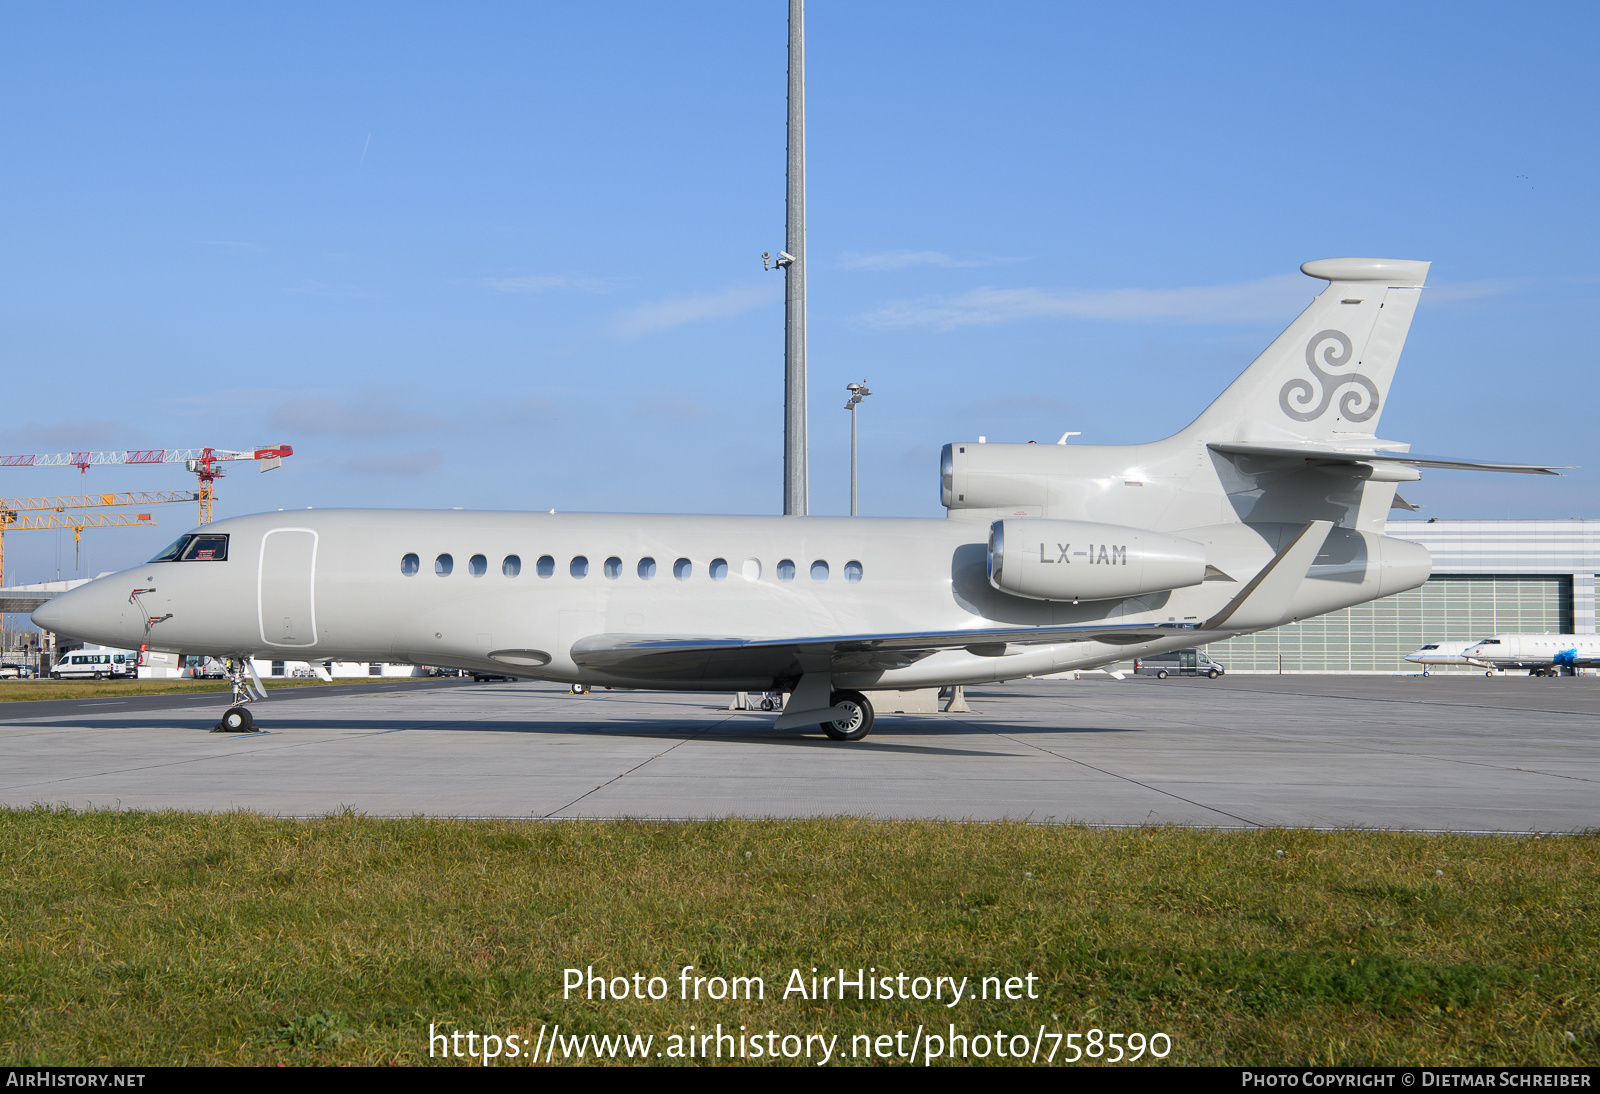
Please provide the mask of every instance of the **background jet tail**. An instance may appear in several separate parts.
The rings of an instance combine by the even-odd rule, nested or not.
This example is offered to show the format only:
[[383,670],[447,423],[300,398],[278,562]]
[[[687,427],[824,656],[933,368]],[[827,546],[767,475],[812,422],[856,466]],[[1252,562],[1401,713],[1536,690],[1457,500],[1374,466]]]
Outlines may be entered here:
[[1430,263],[1419,261],[1361,258],[1338,258],[1306,262],[1301,271],[1330,283],[1311,304],[1185,432],[1199,432],[1206,441],[1270,441],[1303,442],[1365,439],[1374,435]]

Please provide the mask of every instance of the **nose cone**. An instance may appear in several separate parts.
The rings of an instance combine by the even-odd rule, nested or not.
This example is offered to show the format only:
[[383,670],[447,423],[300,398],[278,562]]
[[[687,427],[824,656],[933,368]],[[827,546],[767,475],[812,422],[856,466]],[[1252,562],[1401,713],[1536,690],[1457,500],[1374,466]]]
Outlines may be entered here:
[[1405,656],[1405,660],[1412,662],[1420,661],[1422,652],[1418,651]]
[[131,648],[143,641],[143,621],[129,602],[131,587],[121,575],[113,575],[89,583],[54,597],[32,613],[31,622],[46,631],[107,646]]

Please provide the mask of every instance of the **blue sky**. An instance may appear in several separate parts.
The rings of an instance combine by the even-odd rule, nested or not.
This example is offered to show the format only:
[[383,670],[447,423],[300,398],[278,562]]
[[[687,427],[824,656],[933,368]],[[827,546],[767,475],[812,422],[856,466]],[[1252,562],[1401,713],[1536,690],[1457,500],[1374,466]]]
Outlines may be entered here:
[[[310,505],[773,513],[781,508],[782,284],[758,259],[784,242],[785,4],[780,0],[720,4],[13,6],[0,10],[0,408],[0,453],[290,442],[298,454],[267,476],[242,468],[219,484],[219,515]],[[1439,518],[1600,516],[1596,376],[1596,9],[1591,5],[1404,4],[1373,13],[1291,5],[847,4],[815,0],[807,11],[812,512],[848,511],[848,381],[866,378],[875,393],[861,411],[861,510],[872,515],[938,515],[937,450],[949,439],[1051,440],[1070,428],[1091,444],[1146,441],[1180,429],[1283,328],[1320,285],[1295,272],[1303,260],[1347,254],[1432,259],[1433,271],[1380,431],[1424,451],[1585,465],[1559,481],[1432,471],[1405,495]],[[120,568],[147,557],[194,519],[173,505],[158,529],[90,533],[75,564],[69,533],[7,536],[8,582]],[[0,470],[0,496],[192,486],[192,477],[168,468]]]

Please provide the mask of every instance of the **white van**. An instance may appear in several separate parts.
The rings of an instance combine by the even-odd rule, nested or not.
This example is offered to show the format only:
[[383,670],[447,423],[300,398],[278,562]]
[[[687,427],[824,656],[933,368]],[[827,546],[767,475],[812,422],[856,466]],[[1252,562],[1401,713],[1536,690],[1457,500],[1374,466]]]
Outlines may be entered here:
[[137,652],[109,649],[85,650],[63,654],[51,667],[50,675],[52,679],[111,678],[132,678],[136,676],[138,657]]
[[1203,675],[1213,680],[1223,675],[1226,667],[1211,660],[1205,652],[1197,647],[1150,655],[1136,661],[1134,670],[1137,675],[1153,675],[1163,680],[1171,676],[1196,676]]

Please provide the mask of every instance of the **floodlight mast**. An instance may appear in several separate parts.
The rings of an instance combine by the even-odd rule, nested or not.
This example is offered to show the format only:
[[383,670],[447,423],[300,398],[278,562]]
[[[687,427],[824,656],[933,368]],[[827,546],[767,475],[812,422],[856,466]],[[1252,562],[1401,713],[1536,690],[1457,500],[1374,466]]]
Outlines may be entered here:
[[785,262],[781,263],[786,279],[785,350],[784,514],[802,516],[808,514],[808,448],[807,437],[805,203],[804,91],[804,0],[789,0],[786,233]]
[[864,398],[872,394],[864,379],[859,383],[849,383],[846,388],[852,393],[844,407],[851,413],[850,486],[850,516],[857,516],[857,408]]

